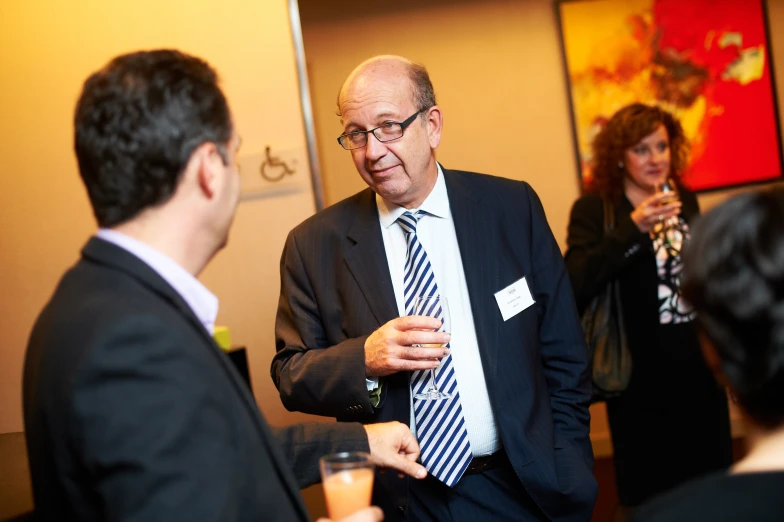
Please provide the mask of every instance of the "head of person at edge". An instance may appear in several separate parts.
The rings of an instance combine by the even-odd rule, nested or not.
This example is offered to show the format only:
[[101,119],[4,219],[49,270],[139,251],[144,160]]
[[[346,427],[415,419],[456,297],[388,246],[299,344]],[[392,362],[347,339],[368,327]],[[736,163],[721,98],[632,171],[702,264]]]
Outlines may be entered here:
[[[379,56],[366,61],[349,76],[339,94],[338,103],[344,134],[337,139],[344,148],[349,149],[358,172],[367,185],[387,202],[409,209],[416,209],[423,203],[435,185],[438,174],[434,151],[440,143],[442,126],[442,112],[436,104],[435,95],[424,68],[395,56]],[[409,77],[411,82],[401,82],[400,77]]]
[[681,124],[668,112],[656,107],[635,103],[616,112],[606,124],[594,142],[594,162],[593,179],[589,188],[609,197],[617,203],[624,194],[634,207],[631,218],[642,233],[651,232],[660,223],[680,214],[682,203],[660,189],[669,178],[681,190],[680,176],[687,164],[689,149]]

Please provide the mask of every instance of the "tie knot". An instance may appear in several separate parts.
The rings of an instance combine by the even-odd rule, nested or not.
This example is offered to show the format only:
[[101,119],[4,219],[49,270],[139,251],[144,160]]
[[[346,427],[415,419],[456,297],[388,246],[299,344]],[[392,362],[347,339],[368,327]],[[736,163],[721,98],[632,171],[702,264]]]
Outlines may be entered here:
[[397,221],[403,229],[407,234],[412,233],[416,233],[416,229],[419,218],[420,219],[421,215],[420,211],[408,211],[403,214],[397,218]]

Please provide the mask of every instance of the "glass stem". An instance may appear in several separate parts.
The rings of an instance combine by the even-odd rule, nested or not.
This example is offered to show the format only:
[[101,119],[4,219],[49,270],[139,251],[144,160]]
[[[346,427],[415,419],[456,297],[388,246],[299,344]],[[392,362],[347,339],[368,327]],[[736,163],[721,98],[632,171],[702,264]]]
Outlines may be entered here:
[[431,368],[430,372],[431,374],[431,381],[430,390],[433,391],[439,391],[436,383],[435,370]]

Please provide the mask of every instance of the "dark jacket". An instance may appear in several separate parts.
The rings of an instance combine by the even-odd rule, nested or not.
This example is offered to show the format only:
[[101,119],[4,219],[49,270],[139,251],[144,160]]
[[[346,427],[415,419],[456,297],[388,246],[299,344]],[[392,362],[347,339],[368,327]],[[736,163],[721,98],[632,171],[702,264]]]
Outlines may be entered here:
[[298,425],[276,430],[268,428],[247,386],[180,296],[150,267],[125,250],[99,239],[91,239],[82,252],[82,259],[67,272],[36,323],[29,342],[24,369],[24,418],[34,497],[38,520],[90,522],[104,520],[129,521],[305,521],[309,518],[298,489],[318,481],[317,457],[337,449],[367,449],[367,439],[361,425]]

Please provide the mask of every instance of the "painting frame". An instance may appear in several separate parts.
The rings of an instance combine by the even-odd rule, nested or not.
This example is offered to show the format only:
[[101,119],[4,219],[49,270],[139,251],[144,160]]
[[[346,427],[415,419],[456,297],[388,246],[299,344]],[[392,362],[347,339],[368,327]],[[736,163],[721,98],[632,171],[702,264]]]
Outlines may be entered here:
[[[672,105],[669,100],[658,100],[653,94],[654,88],[649,85],[651,92],[645,91],[647,84],[639,78],[650,78],[653,65],[661,72],[661,62],[638,65],[639,74],[635,79],[634,85],[638,96],[625,92],[628,103],[636,101],[658,105],[685,119],[690,125],[684,124],[687,136],[697,144],[697,161],[693,155],[683,182],[697,193],[706,193],[748,186],[763,185],[784,181],[784,156],[778,98],[771,41],[768,4],[765,0],[680,0],[681,4],[694,9],[709,4],[720,4],[725,9],[743,9],[742,14],[755,23],[751,31],[753,45],[743,49],[741,43],[736,44],[737,34],[727,29],[717,35],[732,43],[720,49],[723,53],[727,46],[743,58],[762,55],[761,65],[747,69],[755,71],[760,77],[738,74],[734,76],[724,74],[743,60],[725,61],[721,77],[709,77],[703,84],[712,88],[710,92],[732,92],[737,99],[699,100],[704,111],[702,119],[691,117],[699,111],[689,112],[693,106]],[[608,14],[608,6],[628,10],[630,3],[642,8],[640,12],[653,28],[647,32],[654,35],[645,48],[641,38],[640,48],[649,52],[641,55],[660,57],[671,49],[662,47],[667,26],[657,26],[655,14],[670,22],[654,9],[671,4],[672,0],[568,0],[555,0],[554,5],[561,50],[562,66],[565,74],[573,143],[577,165],[578,183],[584,193],[590,180],[590,143],[601,125],[609,116],[626,103],[619,101],[615,104],[598,102],[592,107],[584,101],[592,97],[590,81],[585,81],[587,69],[597,78],[609,77],[605,71],[619,64],[612,62],[612,56],[600,56],[605,63],[597,65],[575,56],[574,48],[595,49],[599,43],[591,33],[598,34],[613,21]],[[759,158],[755,153],[760,150],[760,146],[752,147],[747,143],[740,151],[725,146],[732,135],[729,117],[725,117],[725,112],[736,115],[743,112],[748,100],[764,109],[743,121],[747,128],[759,117],[764,123],[761,129],[753,128],[760,134],[763,161],[745,161],[747,157]],[[710,40],[706,37],[695,46],[677,49],[678,56],[687,56],[716,51],[724,40],[716,38]],[[593,16],[589,29],[574,30],[576,20],[580,17]],[[734,90],[713,88],[723,83],[734,84]],[[754,85],[745,96],[737,96],[738,92],[749,85]],[[730,11],[719,11],[719,15],[728,16]],[[630,27],[624,37],[633,35]],[[640,31],[634,31],[633,38],[638,38]],[[743,170],[736,166],[743,161]]]

